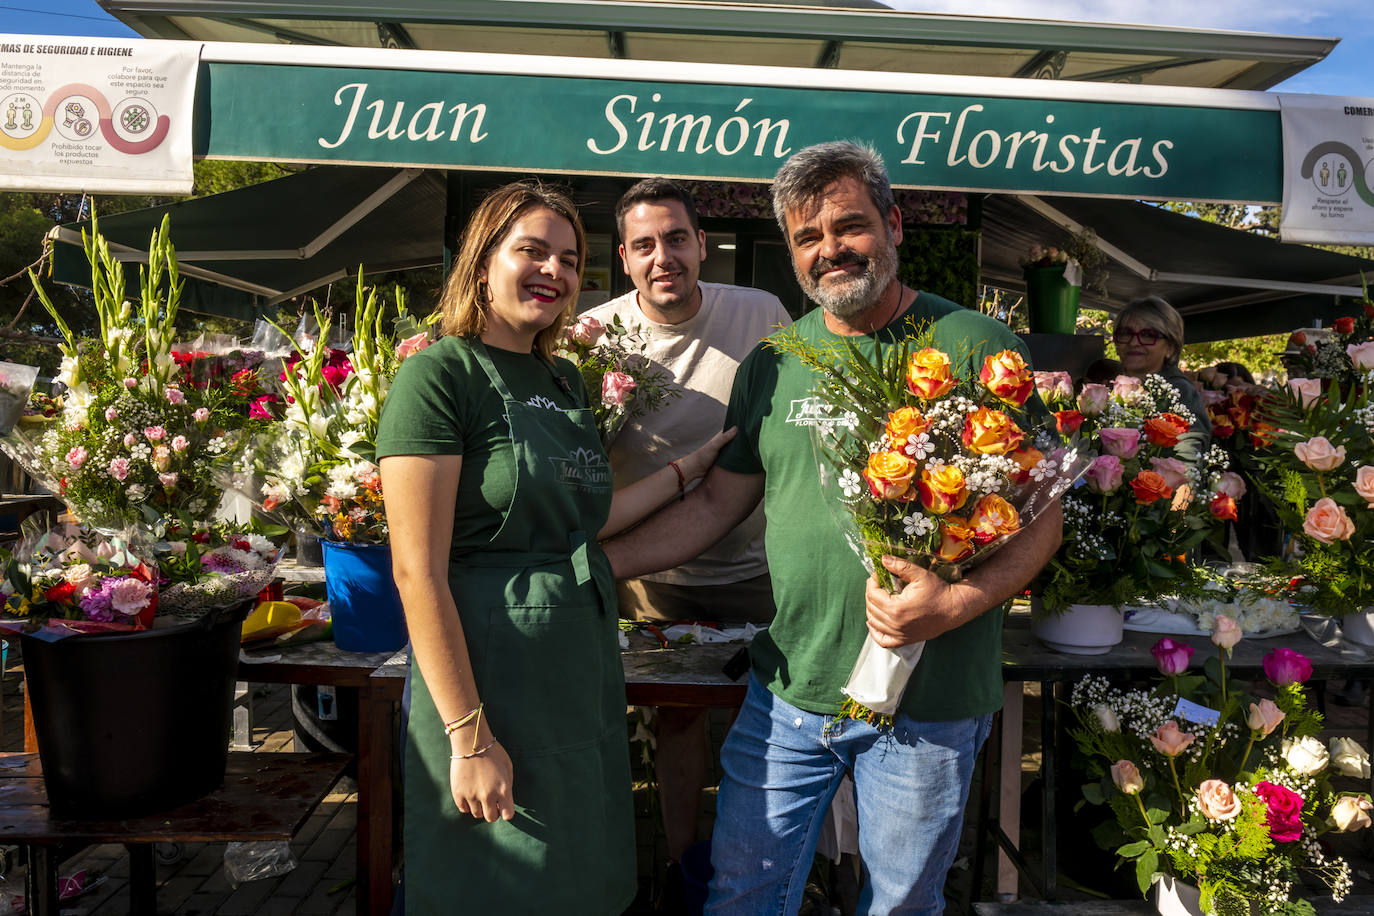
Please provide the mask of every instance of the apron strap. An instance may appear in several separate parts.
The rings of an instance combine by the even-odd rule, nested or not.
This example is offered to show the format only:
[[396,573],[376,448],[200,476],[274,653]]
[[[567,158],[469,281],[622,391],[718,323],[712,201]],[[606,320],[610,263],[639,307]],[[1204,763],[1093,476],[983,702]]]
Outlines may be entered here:
[[[510,402],[514,400],[504,380],[492,362],[486,344],[478,337],[472,337],[470,341],[472,350],[479,364],[493,386],[504,402]],[[553,363],[541,355],[536,355],[537,359],[548,371],[559,389],[567,395],[574,409],[578,409],[578,405],[573,397],[570,384],[556,369]]]

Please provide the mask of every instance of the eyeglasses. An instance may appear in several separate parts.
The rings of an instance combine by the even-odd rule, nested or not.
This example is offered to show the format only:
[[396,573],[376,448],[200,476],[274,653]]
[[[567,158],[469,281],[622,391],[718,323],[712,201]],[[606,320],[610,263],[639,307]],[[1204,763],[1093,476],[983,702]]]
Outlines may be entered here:
[[1133,331],[1126,329],[1118,329],[1113,332],[1113,341],[1118,344],[1126,344],[1134,338],[1143,346],[1150,347],[1154,345],[1162,339],[1164,335],[1152,328],[1144,328]]

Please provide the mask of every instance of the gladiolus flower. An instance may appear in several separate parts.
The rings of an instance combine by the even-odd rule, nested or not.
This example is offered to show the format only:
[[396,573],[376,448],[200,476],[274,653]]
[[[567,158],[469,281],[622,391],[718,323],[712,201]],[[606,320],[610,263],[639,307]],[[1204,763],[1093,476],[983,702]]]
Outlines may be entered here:
[[1211,635],[1211,641],[1220,648],[1229,651],[1242,639],[1243,632],[1240,626],[1231,617],[1224,615],[1216,615]]
[[1186,671],[1194,650],[1190,645],[1172,639],[1167,636],[1157,641],[1150,651],[1160,672],[1165,675],[1177,675]]
[[1312,675],[1312,665],[1306,657],[1297,651],[1287,648],[1279,648],[1273,650],[1264,657],[1262,664],[1265,675],[1271,682],[1280,687],[1295,683],[1305,683]]
[[1112,765],[1110,769],[1113,781],[1118,788],[1125,794],[1130,795],[1138,794],[1144,788],[1144,781],[1137,767],[1133,762],[1123,759]]
[[1195,735],[1180,730],[1175,720],[1169,720],[1158,727],[1154,733],[1149,736],[1150,741],[1157,751],[1168,757],[1177,757],[1195,741]]
[[1261,738],[1268,737],[1281,722],[1285,718],[1285,714],[1271,699],[1262,699],[1259,704],[1249,704],[1246,720],[1248,727]]
[[[420,332],[403,340],[397,345],[396,354],[398,362],[403,361],[410,356],[428,347],[431,343],[426,332]],[[595,320],[588,317],[584,320]]]

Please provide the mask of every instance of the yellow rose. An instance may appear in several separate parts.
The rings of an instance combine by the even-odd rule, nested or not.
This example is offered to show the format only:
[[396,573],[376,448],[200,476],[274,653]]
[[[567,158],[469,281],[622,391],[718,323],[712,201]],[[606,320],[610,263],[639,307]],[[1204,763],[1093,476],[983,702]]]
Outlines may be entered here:
[[907,381],[909,389],[912,393],[925,400],[933,400],[944,396],[955,386],[955,380],[952,374],[948,356],[935,348],[924,348],[910,357],[907,368]]
[[1024,360],[1019,354],[1011,350],[1004,350],[996,354],[986,357],[978,379],[994,396],[1016,406],[1022,406],[1035,389],[1034,376]]
[[874,497],[880,500],[902,500],[907,495],[917,468],[917,463],[899,452],[883,451],[871,455],[863,474]]
[[947,465],[933,471],[928,467],[922,471],[920,480],[917,487],[921,504],[926,511],[936,515],[943,515],[963,506],[967,499],[967,492],[964,475],[958,468],[952,465]]
[[948,562],[956,562],[970,555],[974,549],[975,530],[969,526],[966,520],[950,515],[941,522],[941,543],[938,549],[938,556]]
[[967,415],[961,438],[965,447],[978,454],[1002,455],[1019,448],[1024,439],[1024,434],[1009,416],[1002,411],[981,407]]
[[997,494],[986,494],[975,503],[969,523],[974,527],[974,540],[980,545],[989,543],[1018,530],[1020,526],[1019,514],[1007,501]]
[[931,425],[931,421],[924,417],[919,410],[913,407],[903,407],[889,414],[886,432],[894,449],[900,450],[911,436],[917,436],[927,431]]

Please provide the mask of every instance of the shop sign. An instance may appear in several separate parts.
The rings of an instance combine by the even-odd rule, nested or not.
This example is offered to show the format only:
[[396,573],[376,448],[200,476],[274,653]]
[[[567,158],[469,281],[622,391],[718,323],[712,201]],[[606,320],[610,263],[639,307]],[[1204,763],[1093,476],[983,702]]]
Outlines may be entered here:
[[192,187],[191,117],[200,44],[193,43],[0,34],[0,188],[154,194],[189,194]]
[[767,181],[790,153],[816,142],[844,138],[870,141],[884,156],[896,186],[1137,198],[1271,202],[1280,194],[1281,160],[1278,114],[1275,110],[1014,97],[988,97],[636,80],[208,61],[202,67],[196,152],[213,156],[315,162],[376,164]]
[[1284,146],[1284,188],[1280,235],[1285,242],[1374,245],[1374,99],[1282,94],[1280,98]]

